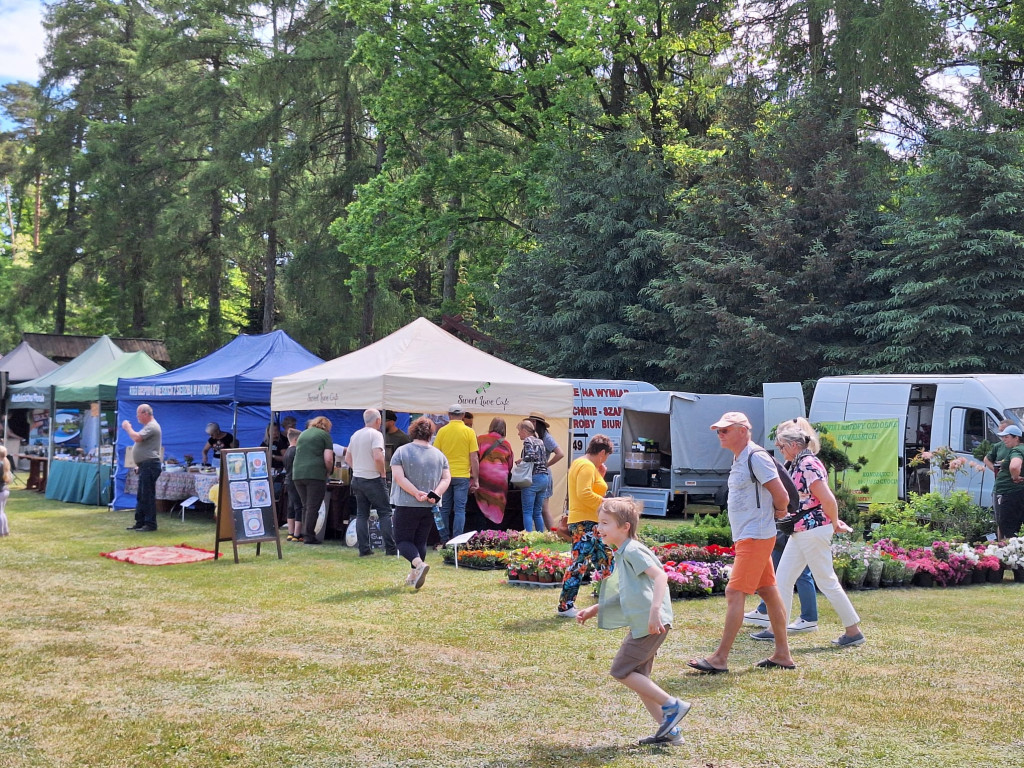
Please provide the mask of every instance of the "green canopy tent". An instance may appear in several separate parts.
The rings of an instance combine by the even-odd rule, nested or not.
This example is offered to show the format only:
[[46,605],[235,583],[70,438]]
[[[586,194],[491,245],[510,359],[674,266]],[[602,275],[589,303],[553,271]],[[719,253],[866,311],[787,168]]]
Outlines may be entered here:
[[103,368],[80,378],[56,386],[54,398],[57,405],[68,405],[98,402],[114,402],[116,398],[117,383],[120,378],[137,378],[165,372],[167,370],[143,351],[132,353],[125,353]]
[[7,399],[9,409],[25,409],[48,408],[52,411],[54,388],[72,382],[101,370],[125,354],[108,336],[104,335],[79,356],[59,368],[27,382],[13,385],[9,388]]
[[49,411],[49,434],[47,450],[47,456],[52,458],[54,433],[55,390],[57,386],[69,383],[102,369],[125,354],[122,350],[113,343],[109,336],[104,335],[77,357],[59,368],[32,380],[9,387],[6,401],[8,410],[27,409],[45,409]]

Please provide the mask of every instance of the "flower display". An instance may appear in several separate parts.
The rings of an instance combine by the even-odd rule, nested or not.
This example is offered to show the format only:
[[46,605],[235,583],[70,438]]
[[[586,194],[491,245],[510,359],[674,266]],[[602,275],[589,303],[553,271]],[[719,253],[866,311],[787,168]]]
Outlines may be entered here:
[[465,545],[467,549],[494,550],[502,550],[506,551],[519,549],[527,545],[523,532],[519,531],[489,530],[476,532]]
[[508,578],[513,580],[531,576],[543,577],[547,580],[561,580],[567,567],[571,564],[573,558],[571,553],[554,552],[550,550],[525,547],[510,553],[507,564],[507,572]]
[[997,542],[988,545],[985,550],[986,554],[995,557],[1007,568],[1014,570],[1024,568],[1024,538],[1019,537],[1015,537],[1002,542]]
[[[508,551],[461,548],[458,551],[458,566],[463,567],[486,570],[493,570],[506,568],[509,561],[509,555]],[[447,564],[455,564],[455,550],[451,548],[444,548],[441,552],[443,561]]]

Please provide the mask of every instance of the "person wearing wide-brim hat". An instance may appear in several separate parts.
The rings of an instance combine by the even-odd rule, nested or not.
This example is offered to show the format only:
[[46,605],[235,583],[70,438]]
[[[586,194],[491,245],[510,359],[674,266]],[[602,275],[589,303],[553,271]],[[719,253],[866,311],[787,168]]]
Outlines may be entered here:
[[[547,454],[547,467],[549,468],[565,458],[565,453],[548,431],[550,427],[545,415],[539,411],[531,411],[527,418],[536,426],[536,435],[544,444]],[[552,483],[548,482],[548,487],[543,498],[543,505],[542,510],[545,523],[549,531],[555,527],[555,522],[549,507],[552,493]]]

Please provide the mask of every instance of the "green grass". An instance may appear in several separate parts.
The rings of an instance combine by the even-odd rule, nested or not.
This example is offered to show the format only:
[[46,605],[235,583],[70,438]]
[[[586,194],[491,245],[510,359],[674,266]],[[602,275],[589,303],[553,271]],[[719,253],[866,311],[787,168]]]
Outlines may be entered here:
[[843,766],[1006,766],[1022,764],[1020,615],[1024,584],[852,593],[870,642],[861,648],[838,651],[826,646],[842,630],[826,601],[820,601],[822,631],[793,638],[796,673],[767,672],[751,668],[769,649],[740,636],[726,676],[704,677],[688,673],[685,660],[712,651],[720,634],[725,602],[720,598],[675,603],[675,625],[655,666],[654,680],[695,704],[683,725],[688,744],[680,748],[640,748],[634,742],[654,728],[637,699],[606,674],[623,633],[579,626],[554,617],[556,591],[509,588],[496,573],[441,566],[435,553],[426,586],[418,593],[401,586],[405,563],[379,555],[368,560],[332,543],[316,548],[284,543],[285,559],[243,545],[240,560],[154,568],[121,564],[98,556],[100,552],[151,542],[213,548],[214,526],[206,519],[161,516],[158,534],[126,533],[131,514],[48,502],[21,490],[7,504],[13,535],[0,541],[0,670],[0,767],[41,766],[471,766],[483,768],[530,766]]

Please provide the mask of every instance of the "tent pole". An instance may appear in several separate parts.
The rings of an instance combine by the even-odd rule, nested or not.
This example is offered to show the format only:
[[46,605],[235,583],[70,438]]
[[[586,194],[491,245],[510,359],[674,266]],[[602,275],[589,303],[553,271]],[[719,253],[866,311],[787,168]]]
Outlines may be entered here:
[[238,442],[237,424],[237,420],[238,402],[234,401],[232,404],[233,409],[232,424],[232,435],[234,441]]
[[49,464],[52,460],[54,452],[54,435],[55,413],[55,385],[50,385],[49,413],[49,423],[47,467],[47,475],[49,471]]

